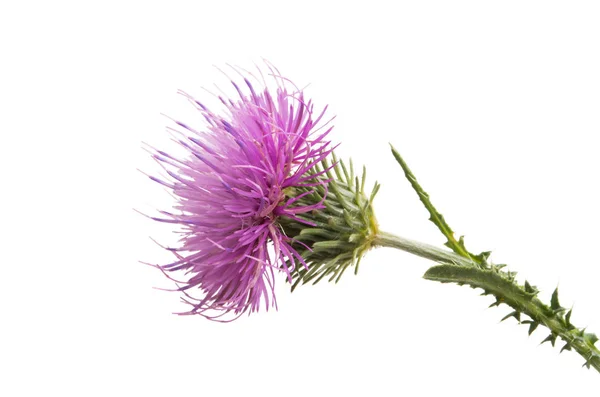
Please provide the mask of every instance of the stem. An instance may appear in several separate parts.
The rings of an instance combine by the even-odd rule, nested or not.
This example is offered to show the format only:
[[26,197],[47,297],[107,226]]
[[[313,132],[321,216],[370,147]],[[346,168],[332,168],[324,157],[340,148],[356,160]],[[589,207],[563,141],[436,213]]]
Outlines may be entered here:
[[559,305],[558,298],[558,291],[554,292],[550,306],[546,305],[537,298],[538,291],[527,282],[522,286],[517,283],[514,278],[514,273],[502,271],[499,266],[488,264],[482,266],[460,255],[440,249],[440,248],[383,232],[373,238],[373,245],[394,248],[440,263],[432,267],[425,273],[424,278],[445,283],[451,282],[483,289],[485,295],[492,295],[496,297],[496,301],[492,306],[504,303],[516,310],[504,318],[513,316],[520,322],[520,313],[526,314],[532,319],[521,322],[530,325],[529,331],[530,335],[540,323],[552,332],[544,342],[548,341],[554,344],[558,336],[566,343],[562,350],[575,350],[586,360],[583,366],[593,367],[600,373],[600,352],[594,345],[598,338],[594,335],[579,329],[570,323],[570,311],[564,316],[566,310]]
[[395,248],[429,260],[446,264],[456,264],[456,265],[472,267],[477,265],[476,263],[464,257],[429,244],[423,243],[413,240],[384,232],[379,232],[374,238],[372,242],[373,246],[378,246]]

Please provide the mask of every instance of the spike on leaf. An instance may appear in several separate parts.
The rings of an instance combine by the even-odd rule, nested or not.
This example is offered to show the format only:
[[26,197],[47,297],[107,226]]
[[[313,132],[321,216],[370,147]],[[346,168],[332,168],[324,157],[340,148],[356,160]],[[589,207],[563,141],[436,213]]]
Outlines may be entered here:
[[552,332],[550,335],[543,340],[540,344],[542,344],[546,342],[550,342],[554,348],[556,342],[557,336],[558,335]]
[[520,323],[525,324],[529,324],[529,327],[528,334],[531,335],[539,325],[540,323],[534,320],[527,320]]
[[554,291],[551,298],[551,309],[555,311],[558,311],[563,308],[560,306],[558,296],[558,286]]
[[491,251],[483,251],[485,252],[481,252],[478,256],[477,254],[477,258],[481,260],[482,262],[486,262],[489,258],[491,254]]
[[498,306],[503,303],[503,300],[500,298],[496,297],[496,301],[489,305],[488,308],[492,308],[493,307]]
[[571,316],[572,312],[572,309],[570,309],[567,313],[565,317],[565,320],[568,327],[573,327],[570,321]]
[[569,342],[566,342],[564,346],[561,348],[560,353],[561,353],[566,350],[569,351],[571,350],[571,346]]
[[537,295],[537,294],[539,291],[536,287],[532,286],[531,285],[528,281],[525,281],[524,287],[526,292],[533,295]]
[[535,330],[538,327],[539,323],[537,322],[532,322],[530,325],[528,332],[529,335],[531,335]]
[[521,313],[517,311],[514,311],[510,313],[502,318],[501,321],[502,322],[511,317],[514,317],[519,323],[521,322],[520,317],[520,315]]

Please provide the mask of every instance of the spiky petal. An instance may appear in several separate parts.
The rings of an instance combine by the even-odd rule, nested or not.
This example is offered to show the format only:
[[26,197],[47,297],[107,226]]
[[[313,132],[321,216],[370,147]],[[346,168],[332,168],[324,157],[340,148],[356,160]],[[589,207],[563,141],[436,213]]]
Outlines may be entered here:
[[[263,80],[259,90],[245,77],[242,84],[231,81],[238,95],[234,100],[219,97],[226,111],[221,115],[214,113],[200,102],[183,92],[201,114],[205,126],[196,129],[182,122],[176,122],[176,140],[189,154],[184,158],[177,158],[163,151],[153,149],[152,155],[166,171],[168,178],[150,178],[169,188],[177,199],[174,212],[161,211],[163,216],[152,218],[159,221],[179,225],[183,232],[180,247],[168,248],[177,256],[175,262],[157,266],[174,281],[176,271],[185,274],[176,289],[184,294],[183,300],[192,306],[191,310],[180,314],[198,314],[221,321],[227,321],[247,311],[257,311],[263,304],[265,309],[276,304],[274,293],[275,272],[282,269],[291,281],[291,273],[296,266],[306,266],[305,262],[292,246],[279,224],[281,218],[298,219],[298,215],[324,207],[322,201],[301,207],[297,202],[298,197],[289,197],[285,194],[294,188],[326,185],[321,172],[308,172],[331,152],[327,135],[332,127],[318,126],[326,110],[315,114],[312,102],[305,99],[302,90],[288,88],[288,84],[275,69],[269,68],[277,87],[272,93]],[[274,249],[269,253],[270,243]]]

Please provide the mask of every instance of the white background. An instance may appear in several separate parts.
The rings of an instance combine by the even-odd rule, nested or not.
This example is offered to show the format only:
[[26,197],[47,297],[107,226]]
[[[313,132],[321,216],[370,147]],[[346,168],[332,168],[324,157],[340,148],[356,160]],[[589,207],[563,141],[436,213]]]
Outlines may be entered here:
[[348,273],[338,285],[305,286],[290,294],[281,277],[278,281],[279,311],[255,314],[230,324],[216,324],[198,317],[179,317],[170,313],[184,309],[176,295],[151,288],[171,286],[159,272],[137,261],[163,263],[170,258],[148,238],[171,238],[169,227],[142,218],[133,208],[148,212],[171,204],[163,190],[135,169],[156,170],[141,146],[143,140],[161,148],[171,147],[164,129],[169,121],[159,113],[186,119],[192,114],[186,101],[175,93],[180,88],[202,98],[204,88],[226,81],[213,67],[231,63],[250,69],[264,57],[300,86],[311,84],[306,93],[337,116],[332,138],[343,143],[338,153],[368,165],[371,184],[376,177],[383,185],[375,207],[383,229],[434,244],[444,243],[389,153],[389,141],[400,150],[451,225],[474,251],[493,249],[495,262],[506,263],[542,290],[545,300],[559,284],[563,306],[574,306],[573,322],[600,333],[599,183],[600,9],[597,2],[518,1],[366,2],[301,1],[75,2],[5,2],[0,7],[0,173],[1,177],[0,300],[0,394],[6,396],[152,396],[461,395],[594,395],[600,378],[597,372],[580,368],[583,358],[539,343],[547,334],[540,329],[531,336],[512,319],[498,324],[509,308],[486,309],[493,300],[469,288],[433,283],[421,278],[429,262],[386,248],[368,253],[357,276]]

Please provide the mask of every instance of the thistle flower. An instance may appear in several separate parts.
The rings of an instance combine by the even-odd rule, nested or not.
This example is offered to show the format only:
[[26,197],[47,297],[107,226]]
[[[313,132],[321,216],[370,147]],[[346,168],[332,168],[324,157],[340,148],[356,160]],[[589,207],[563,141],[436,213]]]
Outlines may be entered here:
[[[275,271],[283,270],[290,281],[297,266],[307,266],[306,262],[292,245],[291,238],[282,231],[281,220],[286,219],[306,225],[313,225],[301,215],[324,207],[324,196],[318,201],[301,206],[300,201],[316,189],[327,191],[326,169],[315,170],[315,165],[327,157],[332,149],[326,137],[333,127],[328,126],[330,120],[319,127],[326,110],[315,112],[313,102],[304,98],[304,92],[279,75],[277,69],[269,68],[276,87],[274,92],[269,91],[265,79],[260,80],[250,75],[240,84],[230,81],[237,92],[237,98],[219,97],[225,111],[222,115],[213,112],[189,95],[181,93],[199,110],[205,125],[200,130],[176,120],[175,139],[188,153],[187,158],[177,158],[161,150],[151,149],[152,155],[165,170],[169,177],[151,179],[169,188],[177,201],[176,212],[160,211],[163,217],[152,217],[158,221],[179,225],[183,234],[180,247],[167,248],[177,256],[175,262],[158,266],[168,277],[177,282],[177,290],[183,294],[182,300],[192,306],[191,310],[180,314],[197,314],[220,321],[236,318],[247,311],[255,312],[264,304],[265,309],[277,305],[274,293]],[[173,272],[184,272],[185,280],[175,280]],[[252,78],[263,86],[255,90]],[[303,189],[301,194],[289,195],[295,189]]]
[[[274,293],[275,271],[284,271],[293,289],[301,283],[316,282],[326,277],[337,282],[348,267],[355,266],[355,272],[364,253],[372,247],[388,247],[398,249],[437,262],[423,274],[425,279],[479,288],[497,300],[490,306],[508,305],[512,310],[503,320],[514,317],[519,323],[529,325],[529,335],[541,325],[551,331],[544,341],[554,345],[560,338],[565,344],[561,350],[574,350],[585,359],[584,366],[600,371],[600,350],[595,345],[599,337],[571,324],[572,309],[568,310],[559,303],[558,290],[553,291],[549,306],[539,299],[539,290],[528,281],[521,285],[515,278],[516,272],[504,270],[505,265],[492,263],[489,252],[474,254],[467,249],[463,236],[457,239],[442,214],[438,212],[406,163],[393,147],[392,153],[410,184],[429,213],[431,221],[446,239],[445,249],[412,240],[379,230],[372,204],[379,187],[377,182],[369,196],[365,191],[366,170],[360,179],[355,176],[351,161],[348,168],[336,158],[326,138],[332,127],[318,126],[327,109],[315,114],[311,101],[305,101],[302,89],[287,89],[285,80],[275,69],[269,68],[277,86],[275,93],[270,92],[264,79],[261,91],[257,92],[249,80],[244,78],[244,90],[232,81],[238,95],[236,99],[219,98],[225,109],[224,115],[218,115],[190,96],[183,93],[204,117],[205,127],[199,131],[177,120],[176,140],[189,154],[182,160],[153,148],[152,155],[169,175],[163,179],[149,177],[170,189],[177,200],[176,213],[161,211],[164,216],[152,219],[178,225],[184,230],[180,248],[168,248],[177,258],[174,262],[157,267],[173,280],[172,272],[185,272],[186,280],[176,282],[185,302],[193,307],[186,314],[198,314],[221,322],[228,313],[236,318],[245,312],[276,305]],[[192,296],[195,290],[200,290],[201,297]]]

